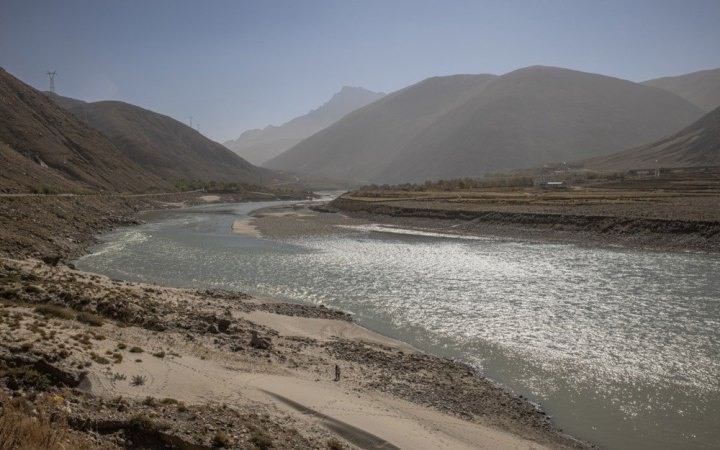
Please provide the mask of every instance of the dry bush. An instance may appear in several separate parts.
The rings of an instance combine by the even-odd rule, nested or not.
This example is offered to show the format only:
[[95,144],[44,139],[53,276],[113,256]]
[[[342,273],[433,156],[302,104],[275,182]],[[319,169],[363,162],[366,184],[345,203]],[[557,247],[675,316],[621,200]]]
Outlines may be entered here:
[[37,418],[27,414],[19,407],[14,405],[12,401],[4,392],[0,392],[0,433],[0,450],[33,450],[37,449],[52,450],[66,450],[70,448],[74,449],[83,450],[92,448],[88,443],[69,432],[64,423],[50,423],[47,413],[41,405],[38,409],[40,410]]
[[226,447],[230,445],[230,441],[229,437],[223,432],[219,431],[212,437],[213,446],[218,448],[222,448]]
[[84,323],[88,324],[92,326],[102,326],[104,323],[104,319],[98,315],[87,312],[82,312],[77,315],[77,320]]
[[67,320],[71,320],[74,318],[76,313],[71,309],[64,307],[53,305],[40,305],[35,308],[35,311],[43,315]]
[[91,355],[91,359],[97,363],[102,365],[106,365],[110,363],[110,361],[106,358],[100,355],[94,353],[92,354]]

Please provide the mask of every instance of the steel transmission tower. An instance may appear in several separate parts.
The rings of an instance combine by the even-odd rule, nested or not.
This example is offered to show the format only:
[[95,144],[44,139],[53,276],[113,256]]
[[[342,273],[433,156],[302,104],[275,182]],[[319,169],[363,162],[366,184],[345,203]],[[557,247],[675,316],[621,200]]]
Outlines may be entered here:
[[51,93],[55,93],[55,87],[54,80],[57,73],[56,71],[49,71],[49,70],[46,72],[49,78],[49,90]]

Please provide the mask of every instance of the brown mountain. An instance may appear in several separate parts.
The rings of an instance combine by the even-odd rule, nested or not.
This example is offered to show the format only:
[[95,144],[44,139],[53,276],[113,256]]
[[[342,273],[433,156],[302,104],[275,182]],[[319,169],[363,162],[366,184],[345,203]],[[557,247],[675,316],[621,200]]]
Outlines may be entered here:
[[497,76],[485,74],[481,75],[460,75],[430,78],[386,96],[349,114],[334,124],[303,141],[291,149],[264,164],[266,167],[297,171],[307,175],[359,181],[375,180],[377,174],[395,159],[404,146],[440,117],[445,114],[485,88]]
[[70,111],[79,119],[101,132],[127,156],[148,171],[172,182],[181,179],[197,179],[209,181],[236,182],[265,184],[277,176],[272,171],[254,166],[229,150],[222,145],[207,138],[195,130],[180,122],[167,116],[119,101],[104,101],[88,103],[74,99],[48,94],[60,105]]
[[8,192],[26,192],[43,187],[65,192],[84,190],[130,191],[137,192],[153,189],[167,189],[171,187],[166,181],[147,171],[131,160],[102,134],[79,121],[75,116],[48,99],[45,95],[22,82],[0,68],[0,168],[0,190]]
[[485,173],[534,166],[549,162],[595,156],[655,140],[688,125],[703,115],[702,110],[676,95],[660,89],[606,76],[550,67],[534,66],[499,76],[467,76],[430,79],[390,95],[349,115],[267,163],[268,167],[298,171],[308,174],[378,183],[392,183],[430,179],[480,176]]
[[658,78],[644,82],[645,85],[661,88],[674,93],[684,98],[707,112],[709,112],[720,106],[720,69],[700,71],[680,76]]
[[582,165],[587,168],[598,170],[621,171],[632,169],[652,169],[660,167],[689,167],[720,166],[720,106],[700,119],[679,132],[651,144],[641,146],[606,156],[595,158],[585,161]]
[[239,138],[225,142],[225,146],[254,164],[260,165],[287,150],[306,138],[325,128],[351,112],[383,97],[385,93],[378,93],[359,87],[344,86],[339,92],[334,95],[328,102],[304,115],[295,118],[279,126],[270,125],[264,128],[246,131]]

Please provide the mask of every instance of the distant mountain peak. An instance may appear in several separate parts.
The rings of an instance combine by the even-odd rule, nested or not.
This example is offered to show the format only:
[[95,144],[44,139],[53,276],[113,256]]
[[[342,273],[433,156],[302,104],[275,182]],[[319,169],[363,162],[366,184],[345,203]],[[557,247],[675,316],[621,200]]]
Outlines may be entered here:
[[244,132],[236,139],[224,142],[225,146],[254,164],[261,164],[273,158],[306,138],[331,125],[349,113],[383,97],[384,93],[371,91],[362,87],[349,86],[345,85],[326,102],[317,108],[310,111],[306,114],[293,119],[279,126],[269,125],[261,129],[248,130]]
[[343,85],[341,89],[336,95],[341,93],[354,92],[362,92],[373,93],[373,91],[371,91],[362,87],[357,86],[353,86]]
[[334,94],[329,101],[318,108],[311,111],[306,115],[308,117],[323,118],[328,121],[332,121],[326,125],[329,125],[341,118],[348,113],[384,96],[386,93],[378,92],[374,92],[364,88],[360,87],[343,86],[340,91]]

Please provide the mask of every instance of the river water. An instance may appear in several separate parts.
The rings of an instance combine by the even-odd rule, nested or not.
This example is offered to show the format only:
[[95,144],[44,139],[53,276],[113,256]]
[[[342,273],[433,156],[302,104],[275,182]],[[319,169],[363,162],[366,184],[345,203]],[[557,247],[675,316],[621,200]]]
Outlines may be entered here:
[[253,210],[271,203],[206,206],[145,214],[143,225],[121,229],[101,237],[103,242],[76,263],[78,268],[128,280],[182,287],[231,289],[313,304],[322,304],[353,313],[356,321],[365,327],[405,341],[432,353],[464,360],[504,386],[543,405],[557,426],[572,434],[611,449],[718,449],[720,444],[720,256],[594,248],[503,239],[460,237],[377,226],[346,228],[336,235],[277,241],[230,234],[231,224]]

